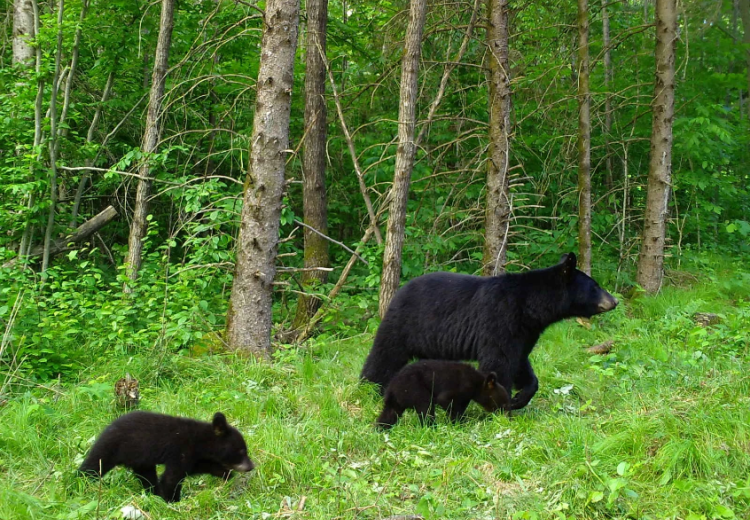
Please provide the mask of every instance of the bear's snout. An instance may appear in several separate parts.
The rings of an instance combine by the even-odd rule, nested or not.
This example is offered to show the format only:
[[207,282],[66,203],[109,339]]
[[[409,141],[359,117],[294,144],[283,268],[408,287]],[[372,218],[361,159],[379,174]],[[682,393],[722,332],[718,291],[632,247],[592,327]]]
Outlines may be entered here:
[[602,297],[602,298],[597,307],[600,312],[607,312],[612,310],[618,306],[619,302],[616,298],[606,292]]
[[254,465],[252,461],[248,458],[246,458],[246,460],[239,464],[232,466],[231,469],[241,472],[248,472],[253,470],[254,469]]

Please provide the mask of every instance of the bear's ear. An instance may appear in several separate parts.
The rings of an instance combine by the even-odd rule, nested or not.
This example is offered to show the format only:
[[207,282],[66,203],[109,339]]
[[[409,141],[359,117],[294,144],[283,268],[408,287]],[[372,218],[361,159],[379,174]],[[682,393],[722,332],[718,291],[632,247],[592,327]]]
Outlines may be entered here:
[[226,418],[223,413],[217,412],[213,417],[212,425],[213,425],[215,435],[220,436],[225,435],[228,429],[228,424]]
[[485,386],[489,389],[491,389],[495,387],[496,381],[497,376],[495,372],[490,372],[486,377],[485,382]]
[[575,253],[571,252],[562,256],[560,261],[558,265],[562,266],[562,271],[564,276],[570,276],[575,270],[577,266],[577,259]]

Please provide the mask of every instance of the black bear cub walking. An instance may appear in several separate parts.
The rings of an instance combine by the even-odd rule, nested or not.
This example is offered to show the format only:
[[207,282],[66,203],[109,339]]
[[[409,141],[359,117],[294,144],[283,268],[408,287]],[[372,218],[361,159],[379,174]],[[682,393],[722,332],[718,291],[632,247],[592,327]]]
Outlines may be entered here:
[[[228,424],[224,415],[218,411],[214,416],[212,423],[142,411],[135,411],[117,418],[102,432],[78,471],[93,477],[102,477],[118,464],[131,468],[146,490],[154,491],[168,502],[180,501],[181,483],[187,475],[208,474],[228,479],[231,470],[247,472],[254,468],[253,462],[249,459],[245,442],[240,432]],[[165,469],[160,480],[157,479],[156,464],[165,464]]]
[[381,392],[400,369],[413,359],[478,360],[481,372],[496,372],[498,383],[511,393],[513,386],[519,391],[510,401],[513,410],[525,407],[538,389],[538,381],[529,361],[529,355],[544,329],[555,322],[572,317],[588,317],[614,309],[619,302],[591,278],[576,268],[576,255],[570,253],[563,256],[559,264],[549,268],[489,277],[482,277],[443,272],[424,275],[412,280],[397,291],[377,332],[373,346],[362,369],[361,378],[379,385]]
[[449,416],[452,421],[460,420],[472,399],[489,412],[494,412],[499,409],[510,411],[510,398],[505,388],[496,382],[496,375],[492,373],[484,375],[468,364],[457,362],[434,360],[424,360],[408,365],[399,371],[387,387],[384,394],[385,406],[377,421],[378,428],[389,428],[395,424],[406,409],[415,409],[421,420],[434,421],[436,404],[448,411]]

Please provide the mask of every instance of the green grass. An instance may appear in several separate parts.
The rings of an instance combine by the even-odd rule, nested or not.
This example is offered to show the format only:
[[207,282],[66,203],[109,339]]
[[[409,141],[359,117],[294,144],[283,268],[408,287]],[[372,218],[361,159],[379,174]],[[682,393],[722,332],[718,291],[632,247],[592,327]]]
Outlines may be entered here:
[[[18,391],[0,410],[0,519],[119,518],[122,506],[135,505],[153,519],[229,519],[234,518],[371,519],[400,514],[420,514],[426,518],[465,519],[723,518],[750,518],[750,287],[735,284],[736,273],[720,273],[704,285],[666,289],[657,297],[624,302],[615,312],[594,319],[590,330],[572,320],[547,330],[531,357],[540,380],[540,390],[528,408],[512,417],[489,416],[473,404],[464,423],[452,426],[441,415],[435,427],[421,427],[412,413],[386,435],[371,427],[381,404],[372,389],[358,384],[357,375],[373,339],[369,334],[346,339],[320,338],[303,349],[283,350],[268,365],[229,356],[191,358],[154,352],[92,361],[78,384]],[[257,470],[226,483],[210,476],[187,479],[180,504],[169,504],[143,493],[136,479],[125,469],[114,470],[100,484],[76,478],[74,471],[100,430],[116,416],[111,386],[126,370],[141,380],[142,408],[207,420],[219,409],[244,433]],[[708,330],[695,327],[690,316],[697,311],[721,314],[722,322]],[[612,338],[617,343],[612,354],[592,357],[583,348]]]

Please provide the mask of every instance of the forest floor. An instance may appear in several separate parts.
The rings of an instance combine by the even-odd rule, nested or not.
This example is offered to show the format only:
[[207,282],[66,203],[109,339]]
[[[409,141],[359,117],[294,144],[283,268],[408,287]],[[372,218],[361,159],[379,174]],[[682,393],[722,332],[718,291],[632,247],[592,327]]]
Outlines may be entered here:
[[[463,424],[450,424],[442,414],[434,427],[422,427],[411,412],[388,434],[372,428],[381,403],[372,388],[358,384],[358,373],[372,341],[372,334],[312,341],[304,347],[277,351],[272,363],[260,363],[227,355],[193,357],[157,351],[93,360],[76,384],[30,386],[0,406],[0,520],[122,518],[122,507],[137,507],[145,519],[374,519],[397,515],[420,515],[426,519],[520,519],[671,518],[684,520],[750,518],[750,275],[733,268],[670,273],[671,284],[657,297],[626,298],[614,312],[594,318],[589,325],[570,320],[547,329],[531,357],[541,388],[529,406],[512,417],[486,414],[473,403]],[[112,386],[127,370],[141,381],[141,408],[207,420],[219,410],[244,434],[257,470],[225,482],[210,476],[187,478],[181,503],[170,504],[143,492],[137,480],[125,469],[114,470],[100,484],[75,477],[75,470],[97,435],[116,415]],[[718,314],[720,322],[704,328],[693,321],[696,311]],[[593,355],[585,348],[610,340],[615,341],[610,354]]]

